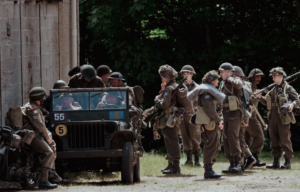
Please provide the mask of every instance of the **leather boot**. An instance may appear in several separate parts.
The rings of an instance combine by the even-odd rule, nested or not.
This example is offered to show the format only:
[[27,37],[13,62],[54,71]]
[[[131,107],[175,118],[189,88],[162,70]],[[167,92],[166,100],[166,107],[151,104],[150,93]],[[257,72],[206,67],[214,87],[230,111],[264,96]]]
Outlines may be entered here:
[[266,168],[273,169],[279,169],[280,167],[280,158],[278,157],[274,157],[274,161],[273,164],[267,165]]
[[214,178],[218,178],[222,176],[218,174],[217,174],[213,171],[212,166],[211,164],[205,164],[204,167],[205,168],[204,177],[205,179]]
[[188,153],[186,154],[187,158],[186,163],[185,161],[184,165],[188,165],[193,166],[192,155],[191,153]]
[[286,158],[285,157],[285,162],[283,166],[281,166],[281,169],[291,169],[290,159]]
[[57,184],[52,184],[48,181],[43,181],[39,183],[39,189],[53,189],[58,187]]
[[173,164],[171,168],[167,170],[165,170],[161,173],[166,174],[180,174],[180,170],[181,172],[179,164],[180,163],[177,159],[176,161],[173,161]]
[[242,158],[238,157],[236,157],[234,158],[235,164],[233,168],[232,166],[231,173],[240,173],[242,171],[241,168],[240,159]]
[[160,170],[162,171],[162,172],[171,168],[172,166],[172,161],[170,160],[168,160],[168,164],[166,168]]
[[253,156],[249,156],[251,157],[248,157],[246,163],[244,167],[244,171],[245,170],[251,169],[256,162],[256,160]]
[[54,183],[62,182],[62,178],[58,175],[54,169],[53,169],[49,171],[48,177],[49,181],[53,182]]
[[266,163],[260,161],[258,157],[259,154],[257,153],[253,153],[253,155],[256,160],[256,162],[253,166],[253,167],[257,166],[256,167],[266,166]]
[[200,153],[195,153],[194,156],[194,162],[195,160],[194,166],[198,166],[201,167],[201,165],[199,161],[200,155]]
[[230,165],[227,169],[223,170],[222,169],[222,173],[231,173],[231,169],[235,166],[234,160],[230,160]]

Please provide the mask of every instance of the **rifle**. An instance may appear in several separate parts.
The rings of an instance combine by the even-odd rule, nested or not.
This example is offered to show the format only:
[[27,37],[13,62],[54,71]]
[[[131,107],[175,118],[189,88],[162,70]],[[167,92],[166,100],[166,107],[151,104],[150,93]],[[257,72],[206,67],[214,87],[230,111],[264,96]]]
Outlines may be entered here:
[[143,148],[141,139],[144,139],[144,136],[141,135],[142,129],[143,128],[145,129],[147,126],[145,122],[143,122],[142,117],[135,116],[132,118],[133,132],[135,135],[136,140],[137,138],[138,147],[140,154],[139,152],[140,157],[142,157],[144,152],[144,149]]
[[[151,114],[146,117],[145,116],[144,123],[145,121],[148,125],[149,123],[149,122],[157,116],[162,113],[163,109],[159,108],[155,106],[154,107],[153,113],[152,111]],[[173,92],[172,97],[173,98],[177,92],[179,88],[183,85],[184,81],[188,78],[186,76],[185,78],[181,80],[181,81]]]
[[[289,84],[293,82],[298,79],[297,75],[298,76],[300,75],[300,71],[296,73],[285,78],[284,77],[284,81],[287,81]],[[260,96],[263,92],[267,93],[266,92],[272,89],[275,85],[275,83],[271,84],[268,86],[254,93],[255,95],[258,94],[257,96]]]

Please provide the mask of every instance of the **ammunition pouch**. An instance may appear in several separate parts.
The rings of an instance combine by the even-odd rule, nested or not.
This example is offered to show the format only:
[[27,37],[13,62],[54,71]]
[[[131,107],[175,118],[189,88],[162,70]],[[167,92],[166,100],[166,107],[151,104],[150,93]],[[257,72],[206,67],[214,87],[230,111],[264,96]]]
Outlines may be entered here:
[[281,107],[282,106],[288,101],[286,97],[282,96],[279,96],[279,106]]
[[22,142],[28,144],[26,145],[30,145],[31,144],[33,139],[36,137],[36,133],[34,131],[28,130],[27,130],[24,135],[22,141]]
[[238,108],[237,97],[235,96],[228,96],[228,101],[229,109],[230,111],[234,111],[238,110]]
[[210,118],[206,113],[204,110],[205,109],[201,106],[198,106],[196,118],[195,123],[198,124],[202,124],[206,125],[204,124],[209,124],[210,122]]
[[210,131],[214,130],[216,126],[216,122],[213,120],[212,119],[209,123],[204,125],[204,126],[206,130]]
[[166,127],[172,128],[178,123],[180,123],[183,114],[185,110],[183,109],[185,108],[179,108],[172,106],[172,110],[169,114],[163,115],[162,115],[157,119],[158,121],[158,128],[163,129]]
[[271,97],[272,96],[268,95],[266,97],[267,104],[267,108],[269,111],[272,110],[272,104]]

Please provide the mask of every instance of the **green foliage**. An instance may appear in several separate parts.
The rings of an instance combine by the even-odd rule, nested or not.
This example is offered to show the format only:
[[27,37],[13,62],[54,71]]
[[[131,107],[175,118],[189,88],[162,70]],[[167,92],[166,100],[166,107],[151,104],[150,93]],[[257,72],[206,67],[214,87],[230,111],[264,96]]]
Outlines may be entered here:
[[[256,67],[260,68],[267,74],[272,67],[283,66],[288,75],[299,70],[300,24],[295,1],[262,0],[229,0],[219,1],[215,0],[205,1],[192,0],[188,1],[172,0],[101,0],[80,0],[80,15],[81,21],[80,25],[81,41],[81,64],[88,62],[96,67],[102,64],[107,64],[115,71],[121,71],[130,85],[142,85],[146,92],[146,100],[144,104],[144,108],[150,107],[153,103],[153,99],[160,89],[160,78],[157,72],[160,65],[167,63],[179,71],[183,65],[188,64],[193,65],[197,73],[195,77],[196,81],[200,82],[203,76],[207,71],[218,68],[221,63],[226,61],[242,67],[248,65],[250,70]],[[271,83],[271,79],[267,77],[262,80],[260,86],[265,86]],[[300,84],[294,84],[295,88],[300,92]],[[291,130],[300,130],[293,126]],[[300,140],[298,146],[300,150]]]

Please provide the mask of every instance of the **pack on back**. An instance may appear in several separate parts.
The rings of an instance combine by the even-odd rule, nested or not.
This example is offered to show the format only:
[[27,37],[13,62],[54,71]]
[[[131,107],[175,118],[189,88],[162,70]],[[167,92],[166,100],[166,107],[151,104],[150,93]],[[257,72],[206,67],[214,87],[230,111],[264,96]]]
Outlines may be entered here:
[[21,107],[17,106],[13,106],[12,108],[11,106],[6,114],[5,121],[5,126],[9,126],[10,127],[15,131],[15,127],[18,126],[21,130],[23,126],[23,115]]

